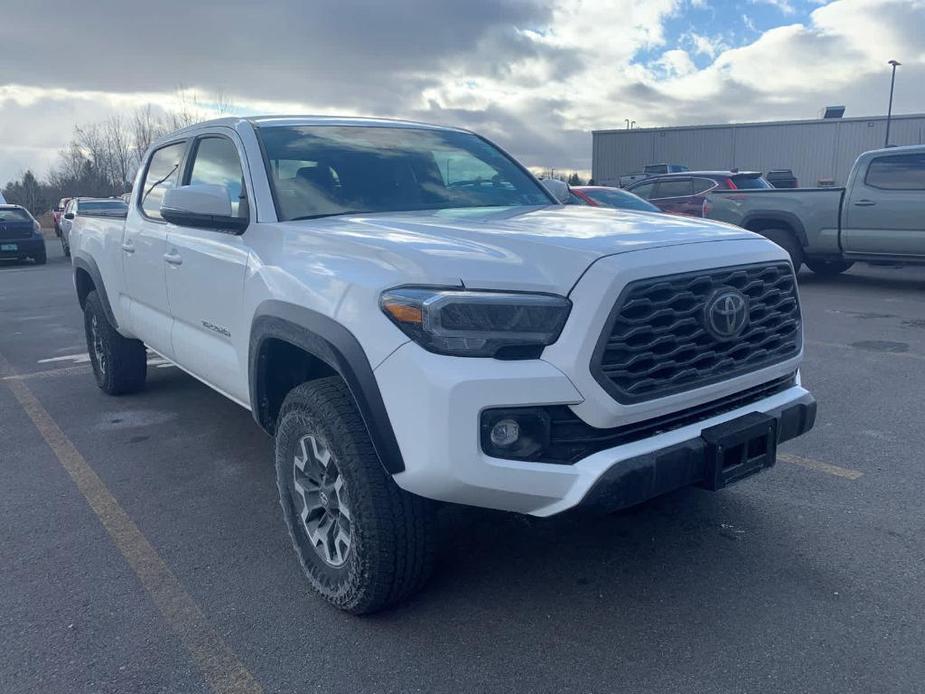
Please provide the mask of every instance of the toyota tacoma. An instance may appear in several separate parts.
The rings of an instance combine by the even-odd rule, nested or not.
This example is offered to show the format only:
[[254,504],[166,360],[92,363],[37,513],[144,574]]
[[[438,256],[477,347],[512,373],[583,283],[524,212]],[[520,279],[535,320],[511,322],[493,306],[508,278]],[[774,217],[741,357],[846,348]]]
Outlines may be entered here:
[[147,347],[252,412],[258,425],[275,437],[275,468],[284,519],[308,582],[326,600],[354,614],[379,610],[416,590],[428,576],[434,552],[436,502],[451,502],[547,517],[576,507],[610,512],[688,485],[717,490],[774,465],[777,445],[812,428],[816,403],[800,382],[802,322],[793,268],[781,248],[758,235],[728,225],[643,212],[561,205],[525,168],[489,141],[467,130],[396,121],[307,117],[263,117],[212,121],[175,132],[152,144],[137,175],[125,220],[78,216],[70,235],[76,284],[96,383],[109,395],[136,392],[145,385]]

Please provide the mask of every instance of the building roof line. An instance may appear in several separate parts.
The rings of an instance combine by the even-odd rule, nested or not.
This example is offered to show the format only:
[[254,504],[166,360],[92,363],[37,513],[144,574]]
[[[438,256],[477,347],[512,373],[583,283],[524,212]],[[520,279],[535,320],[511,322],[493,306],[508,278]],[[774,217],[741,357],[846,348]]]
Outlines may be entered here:
[[[831,119],[817,119],[770,121],[692,125],[665,126],[646,128],[635,128],[631,129],[619,128],[596,130],[592,130],[592,135],[601,134],[634,133],[647,133],[669,131],[732,128],[766,127],[788,125],[825,124],[836,124],[842,122],[886,122],[886,115],[876,116],[856,116],[847,118]],[[891,121],[915,119],[925,119],[925,113],[917,113],[914,114],[891,115]]]

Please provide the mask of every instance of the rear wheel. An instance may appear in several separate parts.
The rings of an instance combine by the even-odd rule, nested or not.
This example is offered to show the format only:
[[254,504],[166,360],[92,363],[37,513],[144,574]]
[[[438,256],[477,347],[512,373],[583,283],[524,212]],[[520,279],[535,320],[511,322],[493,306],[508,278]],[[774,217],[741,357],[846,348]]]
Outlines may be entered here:
[[794,234],[794,233],[786,229],[772,229],[759,230],[759,233],[783,248],[789,254],[795,273],[798,272],[804,260],[803,248]]
[[834,276],[843,273],[855,264],[851,261],[810,258],[805,259],[806,265],[816,274],[823,276]]
[[435,544],[433,503],[401,490],[382,466],[348,389],[337,376],[301,384],[287,395],[279,416],[276,437],[276,474],[284,518],[303,570],[312,588],[335,607],[357,614],[370,613],[395,603],[419,589],[430,573]]
[[44,265],[47,261],[47,257],[46,252],[43,247],[41,252],[37,254],[33,257],[34,262],[39,265]]
[[86,339],[91,363],[97,383],[101,390],[112,396],[140,391],[144,386],[146,377],[147,358],[144,344],[138,340],[125,338],[116,331],[107,318],[100,298],[96,291],[91,291],[86,298],[84,309]]

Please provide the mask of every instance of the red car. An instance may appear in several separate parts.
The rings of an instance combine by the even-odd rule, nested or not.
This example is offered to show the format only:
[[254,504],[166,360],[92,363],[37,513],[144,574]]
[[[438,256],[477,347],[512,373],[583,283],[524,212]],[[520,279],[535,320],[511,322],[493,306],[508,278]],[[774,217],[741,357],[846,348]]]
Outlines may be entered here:
[[720,171],[692,171],[682,173],[653,176],[630,186],[628,190],[656,205],[662,211],[675,214],[703,217],[707,194],[714,190],[765,189],[772,187],[760,172]]
[[573,204],[654,212],[660,212],[659,208],[634,194],[622,189],[602,186],[571,186],[570,190],[574,198],[569,202]]

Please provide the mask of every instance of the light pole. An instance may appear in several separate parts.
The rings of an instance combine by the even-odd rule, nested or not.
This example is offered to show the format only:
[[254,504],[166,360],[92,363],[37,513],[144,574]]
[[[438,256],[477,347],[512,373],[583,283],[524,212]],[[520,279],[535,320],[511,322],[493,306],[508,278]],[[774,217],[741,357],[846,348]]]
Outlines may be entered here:
[[888,62],[892,67],[892,72],[888,112],[886,124],[886,130],[885,143],[884,147],[888,147],[889,143],[891,119],[892,105],[895,81],[896,68],[902,64],[898,61],[894,59]]

